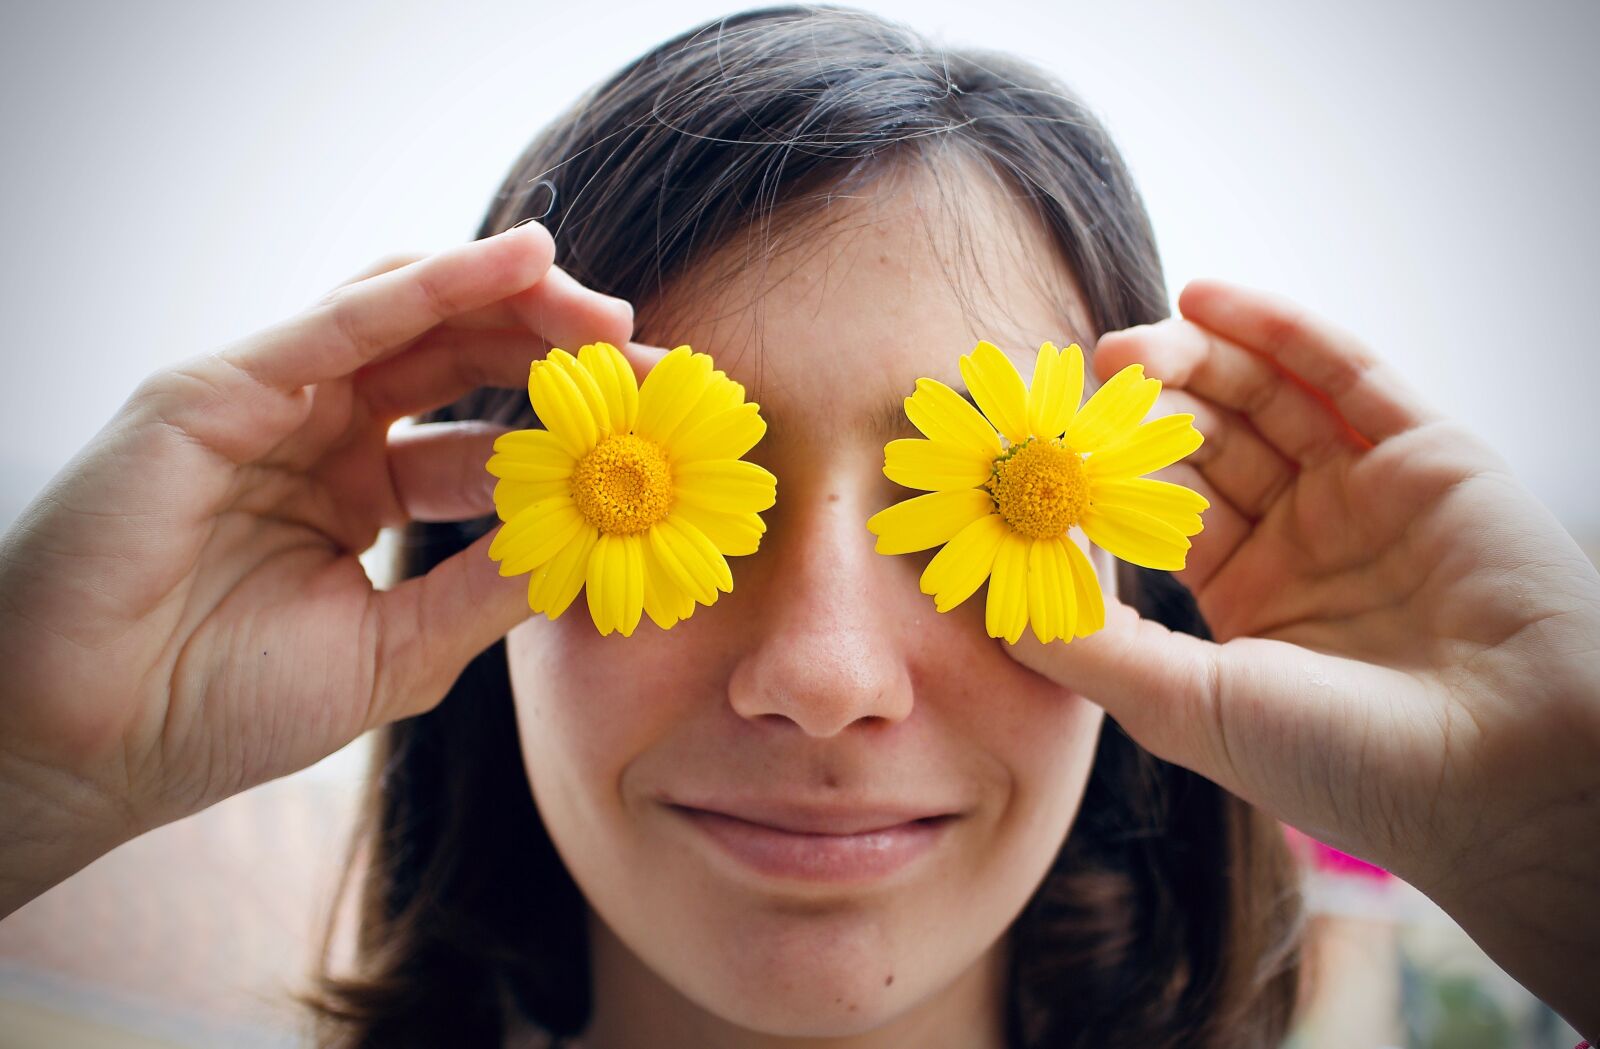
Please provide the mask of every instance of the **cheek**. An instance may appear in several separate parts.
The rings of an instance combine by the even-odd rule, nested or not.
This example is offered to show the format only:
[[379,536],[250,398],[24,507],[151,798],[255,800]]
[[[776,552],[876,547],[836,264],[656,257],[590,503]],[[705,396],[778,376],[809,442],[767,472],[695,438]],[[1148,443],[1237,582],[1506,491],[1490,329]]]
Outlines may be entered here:
[[566,615],[553,623],[541,618],[530,619],[511,631],[507,643],[513,693],[524,760],[536,800],[549,825],[566,823],[571,810],[601,826],[615,825],[623,800],[618,786],[629,764],[665,735],[680,713],[673,705],[687,691],[679,681],[682,659],[663,638],[637,634],[632,638],[600,637],[586,616]]
[[1081,696],[1042,682],[1029,673],[1010,683],[1010,692],[995,691],[1010,698],[991,704],[982,727],[973,729],[1006,780],[1005,788],[994,793],[1003,803],[989,825],[994,838],[984,858],[990,877],[1002,878],[1028,893],[1043,878],[1071,829],[1086,787],[1104,717],[1103,710]]

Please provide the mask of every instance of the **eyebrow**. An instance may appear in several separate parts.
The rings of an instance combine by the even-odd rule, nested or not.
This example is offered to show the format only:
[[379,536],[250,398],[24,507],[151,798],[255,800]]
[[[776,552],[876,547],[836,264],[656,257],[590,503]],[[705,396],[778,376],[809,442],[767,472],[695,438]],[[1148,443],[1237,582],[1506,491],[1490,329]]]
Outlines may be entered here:
[[[901,437],[923,437],[922,430],[918,430],[906,414],[906,395],[883,402],[868,415],[854,418],[845,430],[849,436],[882,443]],[[766,420],[766,439],[789,434],[789,425],[763,413]],[[945,382],[981,415],[982,410],[963,382]]]
[[[886,402],[860,422],[858,432],[868,438],[878,441],[885,441],[904,436],[923,436],[906,415],[903,398]],[[947,385],[977,410],[981,412],[971,394],[962,382]]]

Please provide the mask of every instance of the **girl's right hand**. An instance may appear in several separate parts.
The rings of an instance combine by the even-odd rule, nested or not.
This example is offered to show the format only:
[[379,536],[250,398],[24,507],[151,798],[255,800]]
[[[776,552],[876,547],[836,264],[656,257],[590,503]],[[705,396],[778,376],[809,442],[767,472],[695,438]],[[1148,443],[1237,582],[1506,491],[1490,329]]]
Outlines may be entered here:
[[492,513],[492,476],[483,468],[503,427],[486,423],[429,423],[389,436],[390,423],[452,402],[477,386],[523,387],[530,362],[551,346],[602,340],[625,346],[634,324],[630,305],[584,288],[553,264],[554,242],[543,226],[530,224],[426,257],[390,258],[292,318],[222,349],[150,375],[0,540],[0,916],[127,838],[254,785],[309,765],[374,726],[431,709],[470,660],[529,614],[524,584],[501,580],[483,538],[425,575],[376,592],[358,559],[382,527],[420,521],[464,520]]

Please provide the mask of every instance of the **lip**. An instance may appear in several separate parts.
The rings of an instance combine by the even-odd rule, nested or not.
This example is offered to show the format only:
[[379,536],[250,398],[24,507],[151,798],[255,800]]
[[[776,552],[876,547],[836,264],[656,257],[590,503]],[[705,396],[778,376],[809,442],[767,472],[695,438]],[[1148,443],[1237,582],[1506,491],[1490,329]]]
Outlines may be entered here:
[[832,833],[790,830],[714,811],[671,803],[670,807],[727,854],[765,876],[833,883],[860,882],[888,876],[930,851],[943,836],[946,828],[958,817],[952,813],[888,823],[883,812],[811,813],[810,822],[867,824],[868,828],[846,833]]
[[784,831],[800,834],[850,835],[885,829],[916,821],[957,814],[957,808],[892,804],[843,805],[839,804],[809,804],[779,800],[747,799],[728,800],[720,798],[705,800],[672,797],[661,799],[677,807],[709,812]]

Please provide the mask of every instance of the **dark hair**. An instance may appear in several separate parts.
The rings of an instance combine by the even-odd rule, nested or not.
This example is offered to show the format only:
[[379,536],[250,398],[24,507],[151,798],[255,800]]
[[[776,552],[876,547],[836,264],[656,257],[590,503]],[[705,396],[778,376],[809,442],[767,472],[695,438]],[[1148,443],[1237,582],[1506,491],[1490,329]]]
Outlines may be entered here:
[[[536,218],[555,234],[558,263],[584,284],[635,303],[641,339],[649,339],[649,311],[676,278],[700,266],[738,234],[769,231],[827,210],[828,192],[911,166],[930,171],[954,157],[985,162],[1048,233],[1076,278],[1096,334],[1166,317],[1168,302],[1156,246],[1138,193],[1103,127],[1065,87],[1009,55],[934,48],[910,30],[851,8],[797,6],[760,9],[709,22],[655,48],[585,95],[526,149],[495,199],[478,237]],[[436,709],[381,732],[357,845],[363,861],[355,970],[333,973],[325,950],[315,1003],[325,1046],[501,1045],[506,1015],[517,1013],[556,1037],[582,1032],[591,1011],[585,903],[544,829],[522,765],[503,640],[471,662]],[[1202,778],[1150,756],[1109,720],[1103,728],[1081,811],[1056,860],[1016,923],[1006,1026],[1013,1047],[1276,1047],[1289,1026],[1298,984],[1302,916],[1297,877],[1278,824]],[[1118,563],[1120,592],[1142,612],[1178,630],[1210,636],[1189,594],[1170,574]],[[493,516],[463,524],[411,524],[403,535],[402,574],[424,573],[498,523]],[[426,420],[488,419],[519,427],[535,425],[524,391],[481,389]]]

